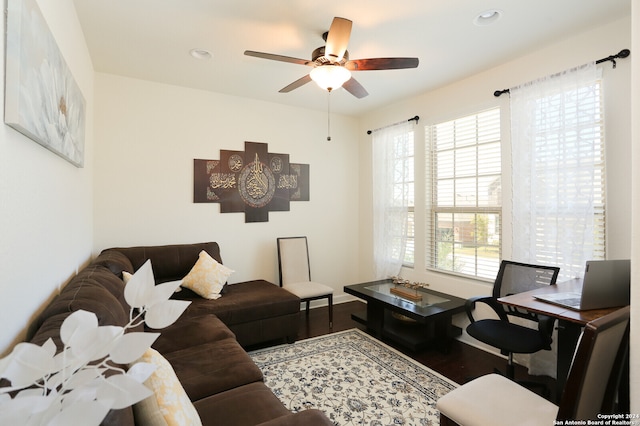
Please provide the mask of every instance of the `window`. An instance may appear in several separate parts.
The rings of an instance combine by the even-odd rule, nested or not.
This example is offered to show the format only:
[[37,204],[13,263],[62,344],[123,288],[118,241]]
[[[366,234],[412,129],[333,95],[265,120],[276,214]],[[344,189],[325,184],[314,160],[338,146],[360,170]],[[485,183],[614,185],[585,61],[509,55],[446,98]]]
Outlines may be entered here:
[[375,275],[378,279],[400,274],[401,266],[413,266],[415,241],[414,222],[414,138],[413,123],[404,122],[376,131],[373,137],[372,163],[374,172],[372,181],[373,191],[373,230]]
[[426,266],[430,269],[490,279],[496,278],[501,255],[501,232],[502,214],[500,108],[496,108],[476,114],[429,126],[425,129],[428,172],[426,176],[427,204]]
[[412,267],[415,262],[415,189],[414,182],[415,178],[414,167],[414,133],[410,132],[396,138],[396,142],[395,173],[396,177],[394,180],[395,192],[404,194],[407,198],[407,222],[405,234],[405,247],[403,261],[403,265]]
[[[393,138],[391,153],[392,153],[392,163],[393,177],[392,181],[393,189],[393,200],[405,200],[405,203],[398,202],[394,202],[390,209],[406,209],[406,222],[404,226],[394,228],[396,232],[402,232],[404,235],[391,235],[391,237],[396,243],[392,244],[395,248],[394,255],[402,257],[403,266],[414,266],[415,240],[415,229],[414,220],[415,216],[414,177],[414,132],[410,131],[398,135]],[[404,249],[400,246],[404,240]]]
[[592,63],[513,88],[511,95],[513,178],[513,230],[514,234],[513,253],[517,259],[561,267],[559,281],[582,275],[586,259],[605,259],[605,184],[604,119],[600,76],[597,67]]

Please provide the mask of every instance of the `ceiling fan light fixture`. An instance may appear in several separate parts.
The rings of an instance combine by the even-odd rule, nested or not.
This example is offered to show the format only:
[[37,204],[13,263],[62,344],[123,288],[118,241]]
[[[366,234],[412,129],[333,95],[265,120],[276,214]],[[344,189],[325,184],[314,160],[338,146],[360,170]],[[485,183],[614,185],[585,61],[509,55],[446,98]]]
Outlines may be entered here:
[[330,91],[339,88],[347,81],[351,78],[351,74],[349,70],[339,65],[334,65],[329,64],[315,67],[310,73],[311,79],[322,89]]

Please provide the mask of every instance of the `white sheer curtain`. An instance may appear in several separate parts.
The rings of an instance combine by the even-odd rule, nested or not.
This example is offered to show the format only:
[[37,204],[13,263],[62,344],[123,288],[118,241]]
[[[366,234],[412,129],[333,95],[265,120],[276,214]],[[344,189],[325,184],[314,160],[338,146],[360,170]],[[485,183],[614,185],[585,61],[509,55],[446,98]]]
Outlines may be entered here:
[[594,62],[580,67],[511,89],[512,172],[513,186],[513,259],[527,262],[536,262],[561,267],[560,280],[581,276],[586,261],[602,255],[604,237],[596,229],[603,222],[604,211],[597,211],[603,199],[603,186],[596,183],[603,182],[603,153],[602,118],[597,69]]
[[404,152],[409,144],[413,149],[413,143],[407,144],[407,137],[413,138],[412,122],[406,122],[378,130],[373,135],[372,175],[373,195],[373,226],[374,272],[377,280],[399,275],[405,254],[409,197],[409,187],[403,184],[408,173],[413,173],[413,168],[403,160],[406,156]]
[[[604,212],[603,115],[601,109],[599,75],[594,62],[586,65],[510,89],[512,162],[513,260],[561,267],[558,282],[582,275],[586,260],[604,256]],[[545,374],[555,377],[555,364],[556,356],[555,351],[542,351],[531,357],[530,362],[521,357],[518,361],[528,366],[531,374]]]

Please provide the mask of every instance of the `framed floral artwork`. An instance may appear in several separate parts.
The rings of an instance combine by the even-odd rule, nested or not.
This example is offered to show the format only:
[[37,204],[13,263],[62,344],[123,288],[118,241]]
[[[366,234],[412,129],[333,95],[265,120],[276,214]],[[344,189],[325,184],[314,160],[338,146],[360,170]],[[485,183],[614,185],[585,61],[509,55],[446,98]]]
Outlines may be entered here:
[[7,11],[5,104],[5,123],[78,167],[84,167],[85,117],[85,100],[35,0],[8,0]]

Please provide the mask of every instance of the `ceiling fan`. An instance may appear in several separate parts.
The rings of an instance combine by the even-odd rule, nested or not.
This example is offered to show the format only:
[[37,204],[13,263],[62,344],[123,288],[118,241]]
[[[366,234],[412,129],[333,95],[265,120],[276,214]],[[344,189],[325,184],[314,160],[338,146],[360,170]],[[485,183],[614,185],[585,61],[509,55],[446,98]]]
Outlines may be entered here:
[[352,71],[380,70],[417,68],[419,62],[418,58],[378,58],[350,60],[347,49],[353,21],[339,17],[335,17],[328,32],[322,34],[326,44],[314,50],[311,56],[311,60],[307,60],[280,55],[246,50],[244,54],[249,56],[309,66],[313,68],[310,73],[281,89],[279,92],[286,93],[298,88],[313,80],[322,88],[329,91],[342,87],[357,98],[362,98],[368,95],[366,89],[350,75]]

